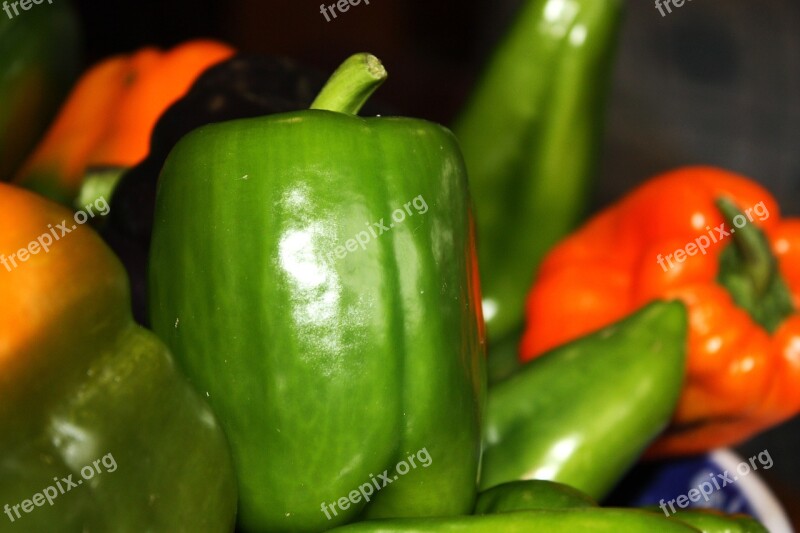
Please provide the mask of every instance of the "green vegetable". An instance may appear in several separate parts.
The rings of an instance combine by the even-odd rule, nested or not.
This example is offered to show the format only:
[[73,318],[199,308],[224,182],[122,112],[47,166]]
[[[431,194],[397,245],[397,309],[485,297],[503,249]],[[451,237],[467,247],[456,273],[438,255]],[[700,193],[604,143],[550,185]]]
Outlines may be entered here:
[[[145,531],[226,531],[232,527],[236,510],[236,487],[230,455],[222,432],[208,408],[180,375],[164,345],[149,332],[132,324],[93,343],[95,357],[82,381],[69,372],[74,389],[64,396],[65,379],[58,386],[59,394],[49,395],[32,387],[25,403],[17,406],[16,416],[34,417],[35,425],[0,442],[4,463],[0,469],[0,503],[10,505],[10,515],[0,515],[0,532],[39,531],[63,532],[106,531],[138,533]],[[46,491],[48,487],[66,490],[49,505],[19,514],[11,507]],[[58,481],[68,477],[82,485],[69,489],[68,483]],[[14,421],[3,418],[0,427],[16,428]],[[83,479],[94,467],[91,482]],[[61,372],[69,361],[58,361]],[[87,344],[79,343],[76,348],[84,349]]]
[[495,340],[505,337],[522,323],[525,297],[539,263],[546,251],[574,227],[585,209],[591,177],[596,170],[603,129],[603,110],[621,12],[621,0],[527,0],[509,32],[498,46],[466,108],[454,128],[465,155],[476,206],[484,314],[490,339]]
[[520,345],[522,334],[522,330],[515,330],[514,333],[508,335],[498,340],[492,341],[488,347],[487,370],[487,375],[488,383],[490,387],[495,384],[506,379],[519,370],[522,365],[520,358]]
[[[597,507],[597,503],[587,495],[567,485],[543,480],[529,480],[506,483],[481,492],[478,496],[474,514],[479,515],[504,513],[516,511],[525,511],[569,509]],[[670,519],[685,524],[705,533],[766,533],[767,531],[760,523],[751,517],[743,514],[727,515],[719,511],[710,509],[693,509],[665,515]],[[661,515],[661,508],[654,506],[643,509]],[[668,513],[666,506],[663,513]]]
[[[247,531],[318,531],[364,517],[449,515],[472,512],[476,493],[485,375],[480,301],[466,177],[462,159],[453,134],[438,125],[405,118],[362,119],[352,114],[386,75],[375,57],[362,54],[349,59],[334,75],[310,110],[203,126],[182,139],[168,157],[159,182],[150,263],[150,318],[154,329],[174,351],[194,384],[207,394],[231,441],[240,485],[240,526]],[[407,474],[397,465],[406,460]]]
[[[528,480],[502,484],[482,492],[478,496],[474,514],[479,515],[526,511],[590,508],[597,507],[597,503],[587,495],[570,486],[555,482],[540,480]],[[767,531],[760,523],[751,517],[743,514],[727,515],[719,511],[710,509],[693,509],[665,515],[671,520],[685,524],[705,533],[766,533]],[[657,505],[643,509],[660,515],[662,511]],[[667,513],[666,506],[663,511]]]
[[543,480],[528,480],[524,481],[517,481],[501,484],[480,493],[475,506],[474,514],[493,514],[502,512],[526,510],[539,510],[586,507],[594,507],[598,504],[587,495],[565,484]]
[[767,529],[755,519],[747,515],[741,514],[731,515],[727,515],[719,511],[710,509],[706,510],[693,509],[691,510],[680,510],[674,514],[670,514],[669,518],[691,526],[697,529],[703,533],[768,533]]
[[[0,263],[10,264],[10,251],[17,253],[17,268],[0,268],[0,413],[0,532],[70,533],[213,532],[229,531],[234,526],[237,500],[233,465],[224,435],[209,407],[180,374],[165,346],[150,332],[135,325],[131,316],[128,282],[122,264],[87,225],[72,225],[72,212],[33,193],[0,182]],[[39,247],[22,262],[18,251],[32,242]],[[50,236],[62,234],[58,241]]]
[[694,528],[676,521],[672,521],[654,514],[639,510],[606,509],[596,508],[518,511],[487,515],[430,518],[415,518],[360,522],[332,530],[338,533],[526,533],[534,532],[565,533],[587,532],[598,533],[662,533],[697,532]]
[[238,54],[209,68],[200,75],[186,94],[164,112],[153,129],[147,157],[134,167],[125,171],[118,183],[113,182],[117,176],[112,169],[99,175],[89,169],[80,193],[92,195],[103,194],[102,189],[114,184],[113,194],[104,194],[112,207],[100,233],[121,259],[131,279],[134,317],[143,325],[148,325],[146,308],[147,262],[153,224],[156,191],[159,174],[170,151],[180,139],[194,129],[207,124],[296,110],[309,106],[326,81],[325,76],[315,70],[287,59],[249,54]]
[[567,484],[597,499],[602,498],[668,423],[678,400],[684,374],[687,319],[685,309],[680,302],[656,302],[646,307],[616,324],[556,349],[527,364],[512,377],[490,388],[485,430],[486,439],[480,485],[482,489],[518,479],[545,479]]
[[8,2],[9,12],[0,11],[0,181],[8,181],[43,133],[78,74],[79,64],[79,27],[77,17],[67,0],[57,0],[46,6],[34,6],[26,12],[17,6],[18,15],[14,16],[12,3]]

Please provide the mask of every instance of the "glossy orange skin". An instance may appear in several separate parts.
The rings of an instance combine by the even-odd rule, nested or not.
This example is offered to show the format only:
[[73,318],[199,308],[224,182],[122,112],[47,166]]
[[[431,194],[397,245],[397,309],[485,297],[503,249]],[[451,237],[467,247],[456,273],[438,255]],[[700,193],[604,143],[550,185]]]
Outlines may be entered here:
[[[7,391],[21,388],[11,385],[23,379],[20,375],[37,367],[39,356],[43,359],[48,355],[42,346],[53,346],[46,332],[64,331],[64,342],[69,343],[69,339],[82,340],[83,331],[100,322],[118,324],[127,322],[128,286],[124,270],[115,256],[104,244],[101,238],[87,226],[74,224],[71,212],[33,193],[6,183],[0,183],[0,268],[0,295],[3,303],[0,307],[0,389]],[[32,247],[35,253],[27,256],[24,261],[9,258],[44,234],[50,234],[52,242],[46,250],[38,244]],[[57,241],[52,235],[60,235],[59,223],[72,230]],[[51,361],[45,368],[57,366]],[[74,313],[78,309],[84,309],[85,313]],[[67,352],[63,347],[57,353]],[[0,406],[0,415],[5,407]]]
[[186,93],[200,74],[209,67],[231,56],[235,51],[225,44],[206,40],[189,41],[166,52],[150,47],[144,48],[128,56],[117,56],[104,60],[87,71],[75,86],[49,130],[13,180],[18,184],[39,190],[57,200],[68,201],[76,195],[87,168],[96,166],[129,167],[136,165],[146,157],[153,128],[163,112]]
[[[800,412],[800,314],[791,314],[772,335],[752,320],[746,311],[736,306],[726,289],[716,282],[720,253],[734,240],[729,236],[707,247],[705,256],[697,250],[682,262],[658,263],[659,254],[664,257],[708,234],[707,226],[718,240],[720,234],[714,229],[725,221],[714,203],[720,196],[732,199],[743,212],[763,202],[764,209],[751,212],[752,222],[765,231],[779,263],[780,272],[790,289],[796,309],[800,301],[800,219],[781,219],[777,203],[765,189],[747,178],[714,168],[695,167],[676,170],[654,178],[597,215],[550,252],[542,264],[527,301],[527,323],[520,349],[522,361],[528,361],[553,348],[619,320],[652,300],[678,298],[685,302],[690,314],[687,378],[671,429],[650,449],[650,455],[677,455],[701,452],[741,441]],[[726,223],[723,229],[728,231],[733,227]]]

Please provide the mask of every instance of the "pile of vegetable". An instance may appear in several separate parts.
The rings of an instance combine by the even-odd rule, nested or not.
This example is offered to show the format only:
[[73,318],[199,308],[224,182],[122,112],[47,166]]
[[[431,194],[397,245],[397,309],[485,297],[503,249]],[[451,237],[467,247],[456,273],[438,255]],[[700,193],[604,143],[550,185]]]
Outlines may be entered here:
[[[711,167],[682,169],[656,177],[588,220],[583,219],[600,148],[605,96],[621,14],[621,0],[528,0],[492,58],[453,130],[421,119],[358,115],[388,74],[376,56],[356,53],[327,79],[290,61],[244,55],[219,42],[194,41],[165,52],[150,48],[102,61],[79,79],[57,113],[52,101],[63,96],[65,64],[30,52],[37,78],[0,71],[0,130],[0,179],[0,216],[0,506],[0,531],[243,532],[286,531],[442,532],[525,531],[767,531],[752,517],[694,510],[629,509],[598,506],[632,466],[644,458],[698,453],[739,442],[800,412],[800,252],[800,220],[781,219],[775,200],[758,183]],[[30,124],[36,137],[7,135],[19,120]],[[0,51],[13,38],[0,19]],[[78,43],[60,38],[57,45],[71,55]],[[42,23],[43,37],[55,38],[54,28]],[[47,16],[75,18],[53,8]]]

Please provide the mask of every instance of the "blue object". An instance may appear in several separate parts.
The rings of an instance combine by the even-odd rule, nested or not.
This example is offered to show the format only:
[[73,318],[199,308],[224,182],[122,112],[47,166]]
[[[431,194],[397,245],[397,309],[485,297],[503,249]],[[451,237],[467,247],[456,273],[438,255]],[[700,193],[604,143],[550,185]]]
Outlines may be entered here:
[[713,508],[728,513],[743,513],[753,516],[764,524],[771,533],[792,533],[792,528],[779,502],[758,475],[758,471],[772,468],[773,462],[767,450],[747,459],[743,459],[726,448],[705,455],[662,462],[639,465],[626,477],[606,504],[637,507],[660,506],[667,514],[679,513],[683,509]]

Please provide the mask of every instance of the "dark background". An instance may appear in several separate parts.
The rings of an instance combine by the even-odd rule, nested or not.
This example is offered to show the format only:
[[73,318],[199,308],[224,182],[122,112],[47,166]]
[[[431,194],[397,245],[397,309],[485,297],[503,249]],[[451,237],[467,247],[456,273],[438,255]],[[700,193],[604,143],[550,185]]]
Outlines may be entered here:
[[[680,165],[702,163],[720,166],[749,176],[765,184],[777,198],[785,214],[800,215],[800,4],[795,0],[692,0],[663,18],[650,0],[629,0],[610,98],[604,156],[594,196],[594,210],[612,201],[648,176]],[[369,6],[362,3],[328,23],[319,11],[319,1],[282,0],[214,2],[207,0],[140,1],[136,2],[75,0],[85,25],[87,61],[92,62],[114,53],[128,52],[148,43],[168,47],[193,37],[221,38],[243,51],[287,56],[330,72],[349,54],[369,50],[383,60],[391,76],[376,96],[402,113],[448,124],[460,108],[488,53],[519,4],[514,0],[487,1],[463,0],[371,0]],[[739,447],[746,457],[768,448],[776,466],[764,474],[798,524],[800,508],[800,418]]]

